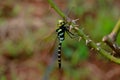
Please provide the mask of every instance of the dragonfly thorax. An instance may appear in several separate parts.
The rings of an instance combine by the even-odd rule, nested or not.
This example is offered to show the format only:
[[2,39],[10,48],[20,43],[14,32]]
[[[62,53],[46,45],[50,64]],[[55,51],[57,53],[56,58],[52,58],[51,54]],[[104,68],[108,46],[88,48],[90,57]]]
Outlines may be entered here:
[[56,30],[58,38],[60,41],[63,41],[65,37],[63,36],[65,36],[66,26],[65,21],[63,20],[59,20],[58,23],[59,28]]

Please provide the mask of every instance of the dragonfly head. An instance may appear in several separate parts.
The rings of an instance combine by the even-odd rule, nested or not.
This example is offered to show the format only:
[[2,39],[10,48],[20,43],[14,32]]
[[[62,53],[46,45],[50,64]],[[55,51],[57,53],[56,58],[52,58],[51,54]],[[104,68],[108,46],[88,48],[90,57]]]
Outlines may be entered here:
[[65,21],[63,20],[58,20],[58,27],[60,27],[64,25],[65,25]]

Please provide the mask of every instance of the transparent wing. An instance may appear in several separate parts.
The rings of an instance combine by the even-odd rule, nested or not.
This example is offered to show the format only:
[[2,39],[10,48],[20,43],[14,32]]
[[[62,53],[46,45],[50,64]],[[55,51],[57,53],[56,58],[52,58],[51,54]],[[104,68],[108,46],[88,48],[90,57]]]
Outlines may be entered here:
[[53,54],[48,66],[46,69],[45,74],[44,72],[43,80],[49,80],[49,76],[53,70],[55,62],[57,61],[57,46],[56,48],[57,40],[57,36],[54,42],[53,46],[49,52],[51,53],[52,51]]

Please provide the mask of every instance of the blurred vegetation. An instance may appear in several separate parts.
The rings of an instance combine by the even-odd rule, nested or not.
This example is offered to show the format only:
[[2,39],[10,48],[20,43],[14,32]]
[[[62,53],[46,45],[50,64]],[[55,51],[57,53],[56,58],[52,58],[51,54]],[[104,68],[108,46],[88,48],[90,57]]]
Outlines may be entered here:
[[[52,46],[55,40],[56,36],[55,37],[56,21],[57,23],[56,18],[59,18],[56,14],[55,12],[51,12],[47,11],[43,14],[45,18],[40,17],[40,20],[43,19],[43,21],[39,22],[39,18],[37,23],[33,26],[32,21],[34,21],[33,17],[28,15],[35,11],[34,10],[33,5],[30,5],[28,9],[23,10],[22,6],[13,0],[12,1],[8,0],[7,2],[7,0],[4,2],[0,1],[2,6],[0,6],[0,54],[5,56],[9,58],[9,59],[13,58],[18,59],[22,57],[28,58],[35,54],[35,53],[39,53],[41,55],[39,58],[40,60],[44,57],[45,53],[48,57],[42,60],[46,60],[47,61],[41,63],[40,66],[46,67],[51,56],[53,51],[49,52],[52,47],[56,47],[57,43],[56,42],[56,46]],[[111,32],[120,16],[120,2],[116,0],[65,0],[67,1],[62,0],[60,0],[64,2],[64,4],[55,2],[57,3],[56,4],[60,5],[59,7],[65,6],[61,9],[64,11],[70,10],[70,12],[66,15],[69,15],[69,17],[74,19],[79,18],[80,20],[76,23],[80,24],[81,28],[84,28],[84,30],[91,38],[97,42],[101,41],[103,37]],[[78,42],[78,40],[76,39],[71,39],[66,33],[66,39],[63,43],[62,50],[62,55],[63,59],[62,67],[64,68],[64,72],[66,80],[101,80],[94,76],[89,76],[91,75],[90,70],[86,67],[81,66],[83,62],[89,59],[89,52],[90,54],[88,47],[86,47],[86,43],[82,40]],[[25,21],[25,29],[26,30],[11,26],[6,27],[7,22],[12,19],[17,18],[23,12],[25,12],[25,16],[23,19],[23,22]],[[52,75],[50,80],[58,80],[56,75]],[[118,36],[117,41],[117,42],[120,46],[120,36]],[[7,80],[5,76],[3,75],[0,79],[1,80]],[[38,24],[39,23],[43,23],[43,25],[42,26]],[[15,32],[11,31],[15,28]],[[57,68],[56,64],[55,66],[55,70]],[[30,17],[32,17],[30,19],[32,20],[29,20],[29,16]],[[24,19],[27,16],[28,19]],[[38,28],[35,27],[37,24]],[[26,1],[28,0],[24,0],[22,1]],[[15,35],[13,36],[13,34],[17,34]],[[0,71],[2,71],[1,67]],[[15,37],[14,36],[17,36],[17,38]],[[85,78],[88,77],[88,79]],[[32,2],[31,0],[29,1]],[[44,4],[47,5],[49,4]],[[55,19],[52,18],[54,17]]]

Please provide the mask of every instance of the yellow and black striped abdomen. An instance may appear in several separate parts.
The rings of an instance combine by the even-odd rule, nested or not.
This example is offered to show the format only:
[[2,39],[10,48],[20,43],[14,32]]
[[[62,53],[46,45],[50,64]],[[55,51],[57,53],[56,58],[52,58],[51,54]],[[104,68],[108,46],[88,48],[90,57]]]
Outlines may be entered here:
[[56,30],[58,39],[59,39],[58,52],[57,56],[58,54],[58,64],[60,70],[61,67],[61,51],[62,41],[64,41],[65,37],[65,33],[66,27],[62,26],[60,28]]
[[59,42],[58,51],[58,55],[57,53],[58,57],[58,64],[60,70],[61,67],[61,48],[62,44],[63,43]]

